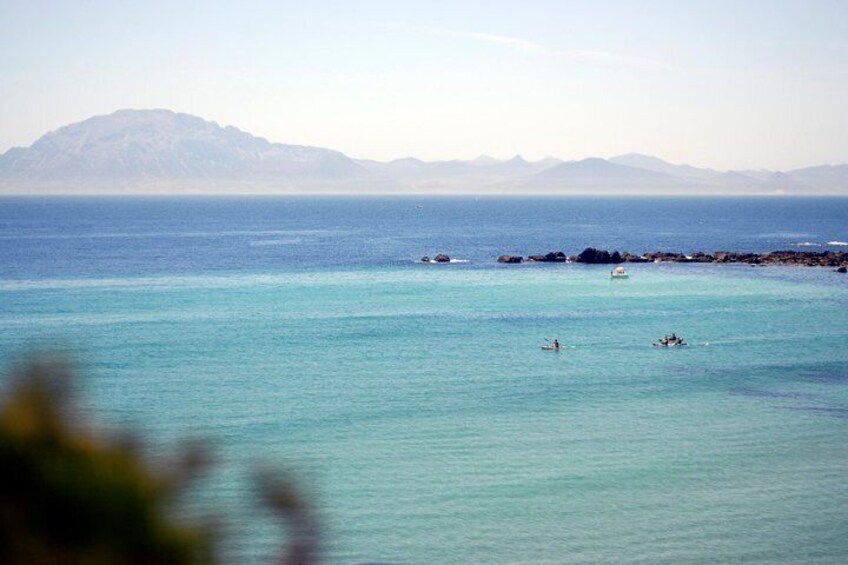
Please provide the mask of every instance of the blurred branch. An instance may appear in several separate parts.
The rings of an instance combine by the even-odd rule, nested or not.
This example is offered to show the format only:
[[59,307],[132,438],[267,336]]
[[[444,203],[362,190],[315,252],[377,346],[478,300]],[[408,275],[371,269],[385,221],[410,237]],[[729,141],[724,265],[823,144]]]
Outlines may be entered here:
[[284,550],[279,559],[280,565],[311,565],[318,562],[319,530],[311,508],[297,491],[292,482],[281,480],[273,473],[267,470],[261,470],[256,475],[256,480],[264,499],[276,514],[289,524],[290,539],[288,547]]
[[211,532],[202,526],[179,523],[169,513],[176,488],[189,479],[185,469],[195,469],[194,454],[169,475],[154,470],[144,459],[136,441],[130,435],[115,441],[94,433],[81,419],[72,402],[73,372],[65,360],[44,358],[27,364],[12,373],[0,407],[0,466],[4,479],[0,484],[0,562],[36,564],[47,563],[102,564],[109,563],[209,563],[214,556]]
[[[151,465],[143,456],[138,437],[130,432],[113,439],[94,432],[81,418],[73,402],[75,376],[71,366],[63,358],[41,356],[12,371],[0,403],[0,495],[0,563],[37,565],[46,564],[195,564],[216,562],[215,530],[210,524],[186,523],[175,519],[172,512],[176,497],[210,462],[208,450],[203,442],[186,442],[179,458],[169,466]],[[290,483],[266,471],[256,476],[264,501],[290,526],[290,542],[279,561],[285,565],[311,565],[317,562],[318,529],[310,507]]]

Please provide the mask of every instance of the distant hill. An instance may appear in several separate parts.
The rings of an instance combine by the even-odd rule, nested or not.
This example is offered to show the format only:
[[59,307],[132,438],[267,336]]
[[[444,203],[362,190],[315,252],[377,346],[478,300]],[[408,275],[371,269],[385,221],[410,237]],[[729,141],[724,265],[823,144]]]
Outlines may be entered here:
[[629,192],[652,191],[664,192],[700,188],[698,184],[690,180],[651,170],[619,164],[599,158],[589,158],[578,161],[564,162],[534,175],[527,180],[524,186],[529,189],[537,189],[547,191],[559,189],[579,189],[603,192]]
[[786,173],[791,178],[809,188],[814,189],[830,191],[838,191],[844,194],[848,192],[848,164],[840,165],[824,165],[793,170]]
[[486,182],[494,182],[529,175],[555,165],[562,161],[550,158],[535,162],[530,162],[518,155],[508,160],[500,160],[484,155],[468,161],[458,160],[425,162],[414,158],[403,158],[384,163],[368,160],[356,161],[370,171],[393,179],[410,181],[421,180],[455,180],[461,178]]
[[594,158],[566,162],[552,157],[533,162],[518,155],[504,160],[485,155],[469,160],[425,161],[410,157],[386,162],[352,159],[340,152],[324,148],[274,143],[231,126],[225,127],[195,116],[160,110],[122,110],[69,125],[44,135],[28,148],[12,148],[0,157],[0,193],[258,193],[489,194],[839,194],[848,195],[848,165],[825,165],[787,171],[719,171],[669,163],[653,156],[631,153],[606,159]]
[[609,161],[613,163],[649,170],[687,179],[703,182],[709,182],[717,177],[722,173],[709,169],[703,169],[694,167],[690,165],[674,165],[656,157],[633,153],[610,158]]
[[47,133],[28,148],[13,148],[0,157],[0,179],[9,184],[16,182],[48,187],[63,186],[86,188],[118,187],[141,188],[177,186],[186,188],[213,189],[218,185],[237,187],[246,184],[262,186],[285,186],[292,182],[335,182],[368,177],[367,171],[340,152],[321,148],[273,143],[231,127],[224,127],[197,117],[165,110],[122,110],[106,116],[99,116]]
[[612,162],[654,171],[697,182],[701,187],[708,187],[717,193],[747,193],[751,194],[764,193],[813,194],[848,194],[848,165],[831,166],[827,165],[794,170],[786,172],[763,170],[749,170],[721,172],[712,169],[698,168],[688,165],[675,165],[654,157],[632,153],[608,159]]

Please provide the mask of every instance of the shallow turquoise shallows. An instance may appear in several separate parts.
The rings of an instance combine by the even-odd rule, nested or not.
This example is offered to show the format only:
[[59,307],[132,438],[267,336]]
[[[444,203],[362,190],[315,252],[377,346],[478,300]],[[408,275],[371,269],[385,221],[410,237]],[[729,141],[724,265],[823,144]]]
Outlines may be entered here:
[[[390,563],[842,563],[848,555],[848,286],[827,270],[634,264],[629,281],[610,281],[607,267],[531,265],[486,269],[454,264],[361,269],[124,277],[5,280],[4,287],[2,357],[10,360],[35,343],[59,343],[76,351],[88,374],[84,389],[99,418],[146,429],[158,451],[168,452],[176,438],[199,435],[215,442],[219,465],[190,501],[198,512],[218,511],[228,524],[225,551],[230,562],[266,562],[278,550],[281,534],[267,515],[257,511],[249,477],[256,465],[271,463],[289,470],[320,510],[327,563],[385,562]],[[673,330],[687,339],[689,348],[658,349],[650,343]],[[541,350],[547,337],[566,345],[560,353]]]

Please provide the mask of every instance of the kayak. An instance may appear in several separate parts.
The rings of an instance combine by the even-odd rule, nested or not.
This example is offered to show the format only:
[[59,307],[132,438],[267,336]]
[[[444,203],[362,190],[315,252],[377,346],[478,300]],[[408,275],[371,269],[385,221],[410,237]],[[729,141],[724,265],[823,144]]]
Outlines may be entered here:
[[561,349],[552,345],[544,345],[540,347],[542,348],[540,349],[545,350],[558,351]]

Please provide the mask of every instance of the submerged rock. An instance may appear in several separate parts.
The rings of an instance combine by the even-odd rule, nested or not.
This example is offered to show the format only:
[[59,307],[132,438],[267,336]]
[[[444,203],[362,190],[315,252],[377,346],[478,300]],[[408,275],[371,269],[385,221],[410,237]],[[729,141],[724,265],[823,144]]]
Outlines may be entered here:
[[434,261],[439,263],[450,262],[450,258],[448,255],[444,254],[439,254],[435,256]]
[[498,262],[503,263],[507,263],[511,264],[518,263],[523,263],[523,256],[507,255],[502,255],[498,257]]

